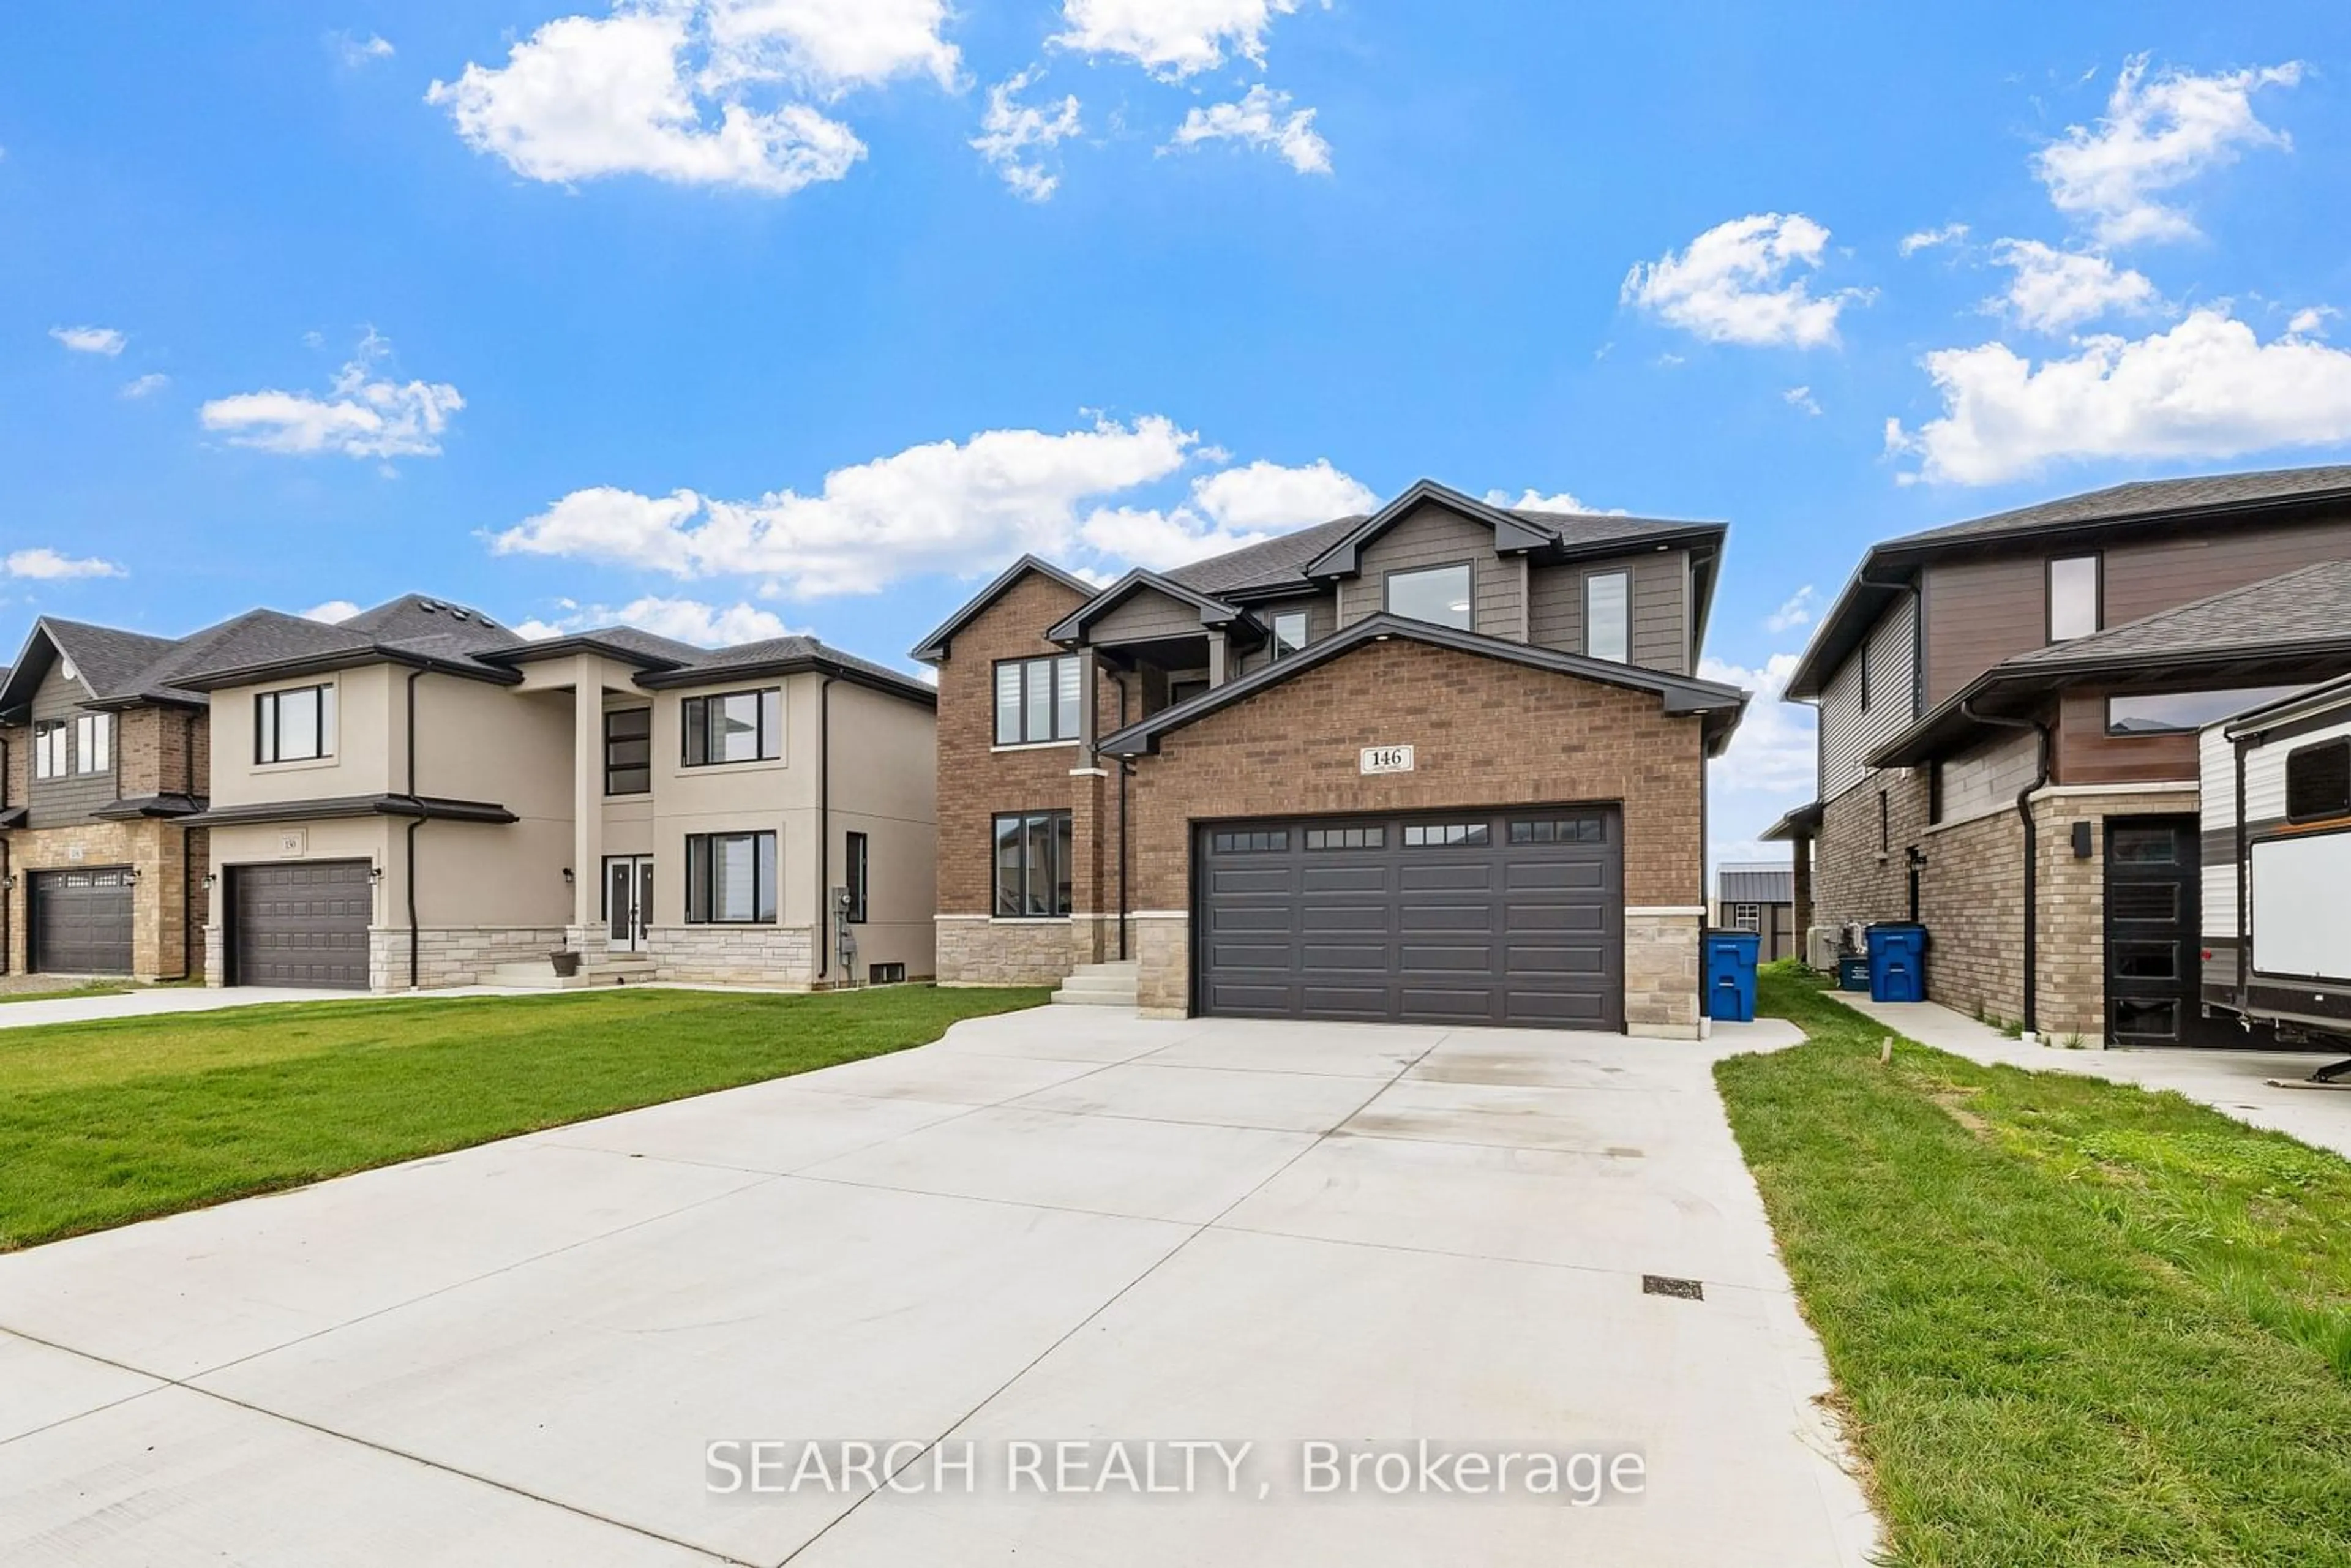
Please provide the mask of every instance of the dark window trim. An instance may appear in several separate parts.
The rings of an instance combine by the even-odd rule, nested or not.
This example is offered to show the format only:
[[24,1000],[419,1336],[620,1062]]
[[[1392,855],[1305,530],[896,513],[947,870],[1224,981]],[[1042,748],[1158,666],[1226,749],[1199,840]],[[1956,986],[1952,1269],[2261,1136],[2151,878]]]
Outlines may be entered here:
[[2210,695],[2235,695],[2241,692],[2269,692],[2270,696],[2249,696],[2244,699],[2248,705],[2276,700],[2301,688],[2292,685],[2272,687],[2211,687],[2197,689],[2108,692],[2101,700],[2104,735],[2119,739],[2147,738],[2197,733],[2218,719],[2189,724],[2167,724],[2156,727],[2118,728],[2114,718],[2115,704],[2139,698],[2154,699]]
[[1871,667],[1871,657],[1875,630],[1874,626],[1863,638],[1856,656],[1859,680],[1860,712],[1865,714],[1871,710],[1873,699]]
[[[76,714],[73,722],[73,737],[69,760],[71,776],[78,778],[95,777],[111,772],[114,767],[117,727],[112,713]],[[93,739],[99,735],[104,735],[104,761],[95,766],[91,766],[90,756],[100,747],[84,745],[85,736]]]
[[[1041,816],[1048,821],[1049,841],[1057,847],[1061,841],[1054,821],[1066,820],[1071,823],[1071,854],[1075,853],[1073,812],[1066,808],[1039,808],[993,812],[990,817],[987,855],[990,871],[989,919],[1002,921],[1056,921],[1069,919],[1074,913],[1074,896],[1069,907],[1035,915],[1026,913],[1028,885],[1026,866],[1020,904],[1025,913],[1010,915],[1001,914],[1001,889],[998,879],[1002,870],[998,854],[999,822]],[[1060,904],[1061,867],[1048,867],[1048,885],[1052,891],[1051,902]]]
[[1890,853],[1890,791],[1882,789],[1879,792],[1880,844],[1878,852],[1882,854]]
[[2346,773],[2351,773],[2351,737],[2339,737],[2292,748],[2286,753],[2283,770],[2287,821],[2296,824],[2326,821],[2351,813],[2351,789],[2346,789],[2344,803],[2338,804],[2331,801],[2317,810],[2294,810],[2294,774],[2296,759],[2309,754],[2335,751],[2344,754]]
[[[1311,641],[1311,617],[1309,612],[1301,610],[1278,612],[1271,618],[1269,662],[1276,661],[1292,653],[1302,651]],[[1294,647],[1285,643],[1280,629],[1283,622],[1293,619],[1299,623],[1299,639]]]
[[848,831],[844,838],[844,884],[849,894],[848,905],[843,917],[847,924],[865,924],[869,917],[871,846],[869,835],[864,831]]
[[[646,706],[607,709],[603,716],[603,739],[604,792],[606,797],[652,793],[653,708]],[[616,738],[626,740],[641,739],[645,748],[645,760],[641,764],[615,764],[612,758],[612,748]],[[611,733],[615,718],[643,715],[645,727],[643,736],[617,737]],[[642,788],[632,789],[616,789],[613,782],[616,772],[642,770],[646,780]]]
[[[774,830],[740,830],[684,835],[684,913],[687,925],[771,925],[778,924],[780,878],[778,833]],[[714,861],[710,849],[716,841],[747,838],[753,841],[753,915],[747,919],[729,919],[712,915],[710,908],[710,874]],[[760,841],[765,841],[768,883],[763,889],[759,884]],[[699,868],[696,863],[697,845],[701,851]],[[764,894],[765,913],[760,913]]]
[[[336,683],[329,681],[270,688],[255,694],[254,760],[256,766],[328,761],[335,758],[340,743],[340,703],[332,697]],[[308,756],[284,757],[284,732],[280,716],[283,697],[306,692],[318,694],[314,712],[319,727],[318,749]],[[268,715],[266,733],[275,755],[264,756],[264,711]],[[328,708],[331,700],[336,709],[332,727],[337,733],[329,734]]]
[[[1466,572],[1468,583],[1467,598],[1468,624],[1456,629],[1476,632],[1476,612],[1477,576],[1475,559],[1467,558],[1458,560],[1432,562],[1421,566],[1383,570],[1382,574],[1382,612],[1393,614],[1391,585],[1398,578],[1408,578],[1458,569]],[[1451,625],[1445,622],[1427,622],[1428,625]],[[1422,619],[1416,617],[1405,617],[1411,620]]]
[[1928,764],[1928,821],[1930,825],[1938,825],[1943,821],[1945,807],[1944,800],[1944,763],[1939,758]]
[[[997,660],[992,663],[988,696],[994,745],[1000,747],[1058,745],[1079,739],[1083,727],[1083,707],[1087,699],[1080,654],[1044,654]],[[1033,739],[1028,737],[1030,707],[1028,666],[1042,664],[1050,666],[1048,736]],[[1005,666],[1019,666],[1021,671],[1015,737],[1008,739],[1002,735],[1000,697],[1002,673]],[[1064,664],[1079,667],[1079,712],[1075,727],[1063,734],[1061,726],[1061,670]]]
[[[36,720],[32,726],[33,751],[30,760],[29,779],[45,781],[71,777],[70,736],[67,721],[62,718]],[[56,768],[43,772],[44,758],[41,739],[49,733],[57,733],[60,737],[55,750]]]
[[[2105,578],[2103,549],[2049,556],[2043,562],[2044,645],[2053,645],[2061,641],[2078,641],[2080,635],[2094,635],[2106,628],[2105,596]],[[2053,622],[2055,601],[2053,580],[2055,569],[2060,563],[2084,559],[2091,560],[2095,566],[2094,611],[2095,623],[2090,632],[2061,640],[2054,635]]]
[[[1579,575],[1583,650],[1586,656],[1632,665],[1635,632],[1634,603],[1634,574],[1630,566],[1617,566],[1604,569],[1585,570]],[[1593,653],[1592,645],[1592,616],[1591,586],[1593,581],[1609,577],[1621,577],[1625,581],[1625,651],[1622,658]]]
[[[681,698],[681,766],[690,768],[739,766],[781,759],[783,719],[780,685],[769,685],[694,695]],[[742,759],[708,757],[708,705],[741,696],[755,698],[757,755]],[[700,762],[692,758],[692,737],[698,728],[703,735],[705,756]],[[768,734],[768,705],[765,699],[770,693],[775,695],[775,734]],[[691,716],[699,706],[702,716],[698,725]]]

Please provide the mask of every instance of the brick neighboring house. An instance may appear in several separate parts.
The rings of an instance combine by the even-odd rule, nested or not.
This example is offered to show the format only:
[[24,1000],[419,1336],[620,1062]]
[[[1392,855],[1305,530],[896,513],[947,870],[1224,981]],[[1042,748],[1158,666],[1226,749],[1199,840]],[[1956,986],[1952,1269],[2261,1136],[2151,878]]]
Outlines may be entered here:
[[1054,982],[1084,965],[1129,961],[1146,1012],[1595,1027],[1686,1038],[1701,1032],[1698,936],[1704,921],[1705,767],[1739,722],[1746,694],[1695,676],[1725,530],[1718,525],[1502,509],[1424,480],[1372,516],[1344,517],[1173,571],[1134,572],[1102,589],[1034,557],[1015,563],[914,650],[939,669],[939,977],[946,983]]
[[163,978],[200,970],[209,982],[386,991],[487,981],[554,984],[551,950],[580,951],[586,979],[709,979],[799,989],[931,974],[935,694],[923,682],[799,636],[706,650],[623,626],[529,642],[472,608],[412,593],[331,624],[259,609],[174,640],[44,620],[0,690],[0,737],[9,756],[0,828],[7,857],[11,962],[26,967]]
[[15,665],[0,676],[0,970],[175,980],[201,971],[205,831],[188,824],[205,804],[208,756],[204,700],[152,678],[154,666],[174,645],[170,640],[45,616],[37,621]]
[[1984,1009],[2050,1034],[2120,1044],[2204,1043],[2230,1038],[2202,1015],[2199,994],[2198,727],[2351,665],[2351,465],[2143,481],[1894,538],[1872,548],[1819,629],[1789,684],[1787,697],[1819,706],[1818,797],[1764,834],[1795,843],[1799,902],[1822,926],[1915,918],[1929,928],[1928,995],[1960,1010]]

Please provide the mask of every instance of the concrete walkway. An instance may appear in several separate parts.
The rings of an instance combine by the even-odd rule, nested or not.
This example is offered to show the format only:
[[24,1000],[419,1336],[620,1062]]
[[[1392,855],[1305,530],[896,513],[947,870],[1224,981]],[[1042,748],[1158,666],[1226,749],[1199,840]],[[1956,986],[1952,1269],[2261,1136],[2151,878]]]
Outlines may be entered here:
[[2334,1047],[2291,1052],[2254,1050],[2173,1050],[2158,1048],[2088,1051],[2022,1043],[1985,1024],[1938,1004],[1879,1003],[1864,995],[1839,992],[1836,998],[1916,1041],[1983,1062],[2088,1075],[2157,1090],[2172,1090],[2253,1126],[2283,1132],[2305,1143],[2351,1157],[2351,1089],[2283,1088],[2266,1081],[2305,1079],[2314,1069],[2347,1053]]
[[0,1030],[49,1024],[202,1012],[286,1002],[358,1001],[499,995],[529,996],[558,994],[536,988],[475,987],[373,996],[369,993],[289,988],[172,986],[140,988],[111,995],[58,998],[43,1000],[0,1001]]
[[[0,1257],[0,1560],[14,1563],[1701,1563],[1859,1568],[1876,1534],[1815,1401],[1829,1385],[1709,1079],[1722,1054],[1793,1042],[1785,1024],[1726,1028],[1702,1045],[1516,1031],[1140,1020],[1115,1009],[1056,1008],[964,1023],[935,1045]],[[1424,1439],[1438,1453],[1640,1453],[1644,1491],[1598,1505],[1428,1492],[1411,1459],[1361,1471],[1334,1496],[1303,1496],[1310,1441],[1347,1457]],[[713,1497],[709,1444],[768,1439],[792,1466],[808,1438],[905,1439],[951,1461],[973,1444],[975,1495],[927,1458],[899,1473],[902,1487]],[[1110,1439],[1168,1496],[1071,1490],[1113,1474]],[[1174,1441],[1254,1445],[1234,1466],[1202,1458],[1188,1489]],[[1042,1480],[1011,1494],[1021,1441],[1046,1445]],[[1645,1273],[1702,1281],[1702,1301],[1644,1291]],[[1402,1469],[1409,1495],[1377,1493]]]

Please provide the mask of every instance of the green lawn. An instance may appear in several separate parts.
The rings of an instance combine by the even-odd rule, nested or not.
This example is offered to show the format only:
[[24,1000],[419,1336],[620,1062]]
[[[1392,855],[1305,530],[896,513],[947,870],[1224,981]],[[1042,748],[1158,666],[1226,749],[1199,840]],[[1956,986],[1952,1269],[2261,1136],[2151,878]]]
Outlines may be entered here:
[[0,1004],[109,996],[127,993],[134,988],[128,982],[91,981],[51,989],[0,991]]
[[2181,1097],[2067,1075],[1984,1067],[1900,1040],[1889,1067],[1878,1062],[1883,1027],[1834,1001],[1800,971],[1775,965],[1763,977],[1762,1011],[1795,1020],[1812,1038],[1794,1051],[1726,1060],[1716,1076],[1808,1314],[1823,1338],[1896,1563],[1923,1564],[2351,1563],[2351,1165],[2280,1135],[2255,1131]]
[[795,997],[642,988],[536,998],[427,998],[265,1006],[229,1011],[0,1030],[0,1250],[708,1091],[794,1073],[931,1041],[956,1020],[1040,1004],[1045,990],[914,988]]

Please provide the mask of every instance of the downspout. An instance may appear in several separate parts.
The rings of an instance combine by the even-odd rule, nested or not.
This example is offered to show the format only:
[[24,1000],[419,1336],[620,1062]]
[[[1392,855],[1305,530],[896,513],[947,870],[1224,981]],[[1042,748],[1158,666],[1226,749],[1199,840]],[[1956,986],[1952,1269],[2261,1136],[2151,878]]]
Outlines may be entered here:
[[421,930],[417,900],[418,862],[417,831],[423,824],[417,788],[417,683],[427,671],[421,667],[413,669],[408,676],[406,694],[407,723],[406,766],[407,794],[412,802],[419,802],[420,814],[411,820],[407,830],[406,902],[409,941],[409,989],[421,990]]
[[827,674],[820,685],[820,737],[819,761],[820,782],[819,829],[817,835],[815,932],[816,979],[822,982],[829,974],[829,946],[831,937],[830,913],[830,689],[835,677]]
[[[1702,1038],[1709,1027],[1705,950],[1709,903],[1707,873],[1710,798],[1709,761],[1706,734],[1706,722],[1702,716],[1698,725],[1699,753],[1698,765],[1700,786],[1698,861],[1698,944],[1696,980],[1697,1020]],[[1620,888],[1619,907],[1623,901]]]
[[[1129,781],[1133,768],[1132,759],[1123,757],[1118,759],[1118,953],[1121,963],[1129,958]],[[1123,730],[1127,725],[1127,691],[1124,681],[1118,681],[1120,727]]]
[[1961,716],[1988,726],[2032,732],[2037,738],[2036,777],[2016,796],[2015,808],[2022,825],[2024,841],[2022,986],[2022,1029],[2037,1030],[2037,955],[2038,907],[2037,826],[2032,809],[2032,798],[2050,782],[2053,737],[2049,726],[2040,720],[2018,720],[1977,713],[1971,698],[1959,705]]
[[[12,972],[14,890],[7,885],[13,871],[10,840],[5,832],[0,832],[0,975]],[[0,738],[0,809],[7,805],[7,783],[12,758],[10,746],[6,740]]]
[[[183,891],[181,918],[183,950],[183,963],[180,974],[172,978],[186,981],[193,972],[190,960],[194,896],[193,872],[190,859],[190,845],[196,831],[183,826]],[[194,709],[185,709],[183,715],[183,780],[185,794],[193,800],[195,778],[193,743],[196,715]],[[159,794],[162,779],[158,778]]]

